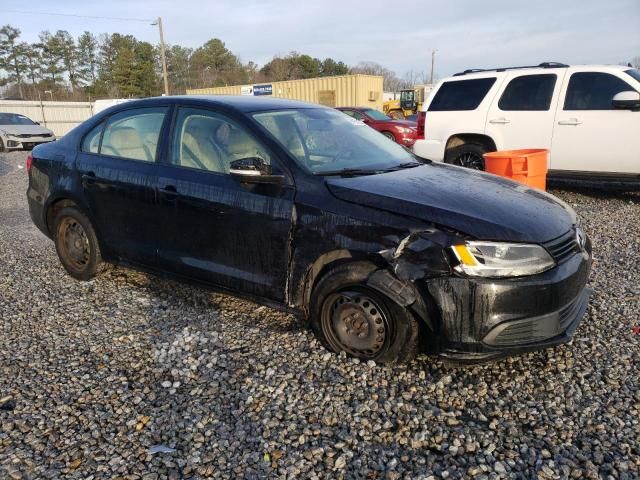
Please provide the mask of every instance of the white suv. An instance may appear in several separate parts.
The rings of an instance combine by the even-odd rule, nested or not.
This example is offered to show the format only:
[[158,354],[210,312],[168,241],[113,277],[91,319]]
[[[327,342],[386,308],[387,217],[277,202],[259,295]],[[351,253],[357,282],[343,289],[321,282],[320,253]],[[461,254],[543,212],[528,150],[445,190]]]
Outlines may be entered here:
[[480,169],[484,167],[482,154],[489,151],[528,148],[545,148],[550,150],[549,176],[554,179],[595,183],[606,181],[624,185],[640,185],[640,70],[622,66],[572,66],[556,63],[544,63],[534,67],[503,68],[494,70],[468,70],[439,82],[419,114],[417,138],[413,148],[419,157]]

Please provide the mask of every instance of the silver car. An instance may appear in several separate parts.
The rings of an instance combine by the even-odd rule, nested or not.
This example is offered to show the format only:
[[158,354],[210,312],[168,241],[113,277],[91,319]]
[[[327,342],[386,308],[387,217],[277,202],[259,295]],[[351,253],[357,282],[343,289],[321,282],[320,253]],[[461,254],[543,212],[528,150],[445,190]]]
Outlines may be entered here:
[[50,142],[56,140],[54,133],[50,130],[42,126],[23,115],[12,113],[0,113],[0,152],[7,150],[30,149],[39,144]]

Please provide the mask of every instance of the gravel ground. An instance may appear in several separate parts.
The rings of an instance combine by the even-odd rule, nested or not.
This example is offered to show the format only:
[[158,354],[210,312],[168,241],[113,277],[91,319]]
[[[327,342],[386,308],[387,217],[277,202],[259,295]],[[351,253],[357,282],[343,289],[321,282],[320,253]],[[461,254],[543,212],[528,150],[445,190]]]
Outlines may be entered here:
[[94,281],[80,284],[64,273],[52,244],[30,223],[26,203],[25,152],[0,155],[0,478],[126,478],[130,479],[229,478],[356,478],[368,479],[507,478],[638,478],[640,474],[640,392],[638,388],[639,336],[631,328],[640,324],[640,196],[553,191],[577,209],[594,244],[595,262],[590,282],[594,294],[586,316],[572,344],[487,365],[457,370],[425,356],[405,366],[381,367],[326,352],[301,321],[268,308],[116,267]]

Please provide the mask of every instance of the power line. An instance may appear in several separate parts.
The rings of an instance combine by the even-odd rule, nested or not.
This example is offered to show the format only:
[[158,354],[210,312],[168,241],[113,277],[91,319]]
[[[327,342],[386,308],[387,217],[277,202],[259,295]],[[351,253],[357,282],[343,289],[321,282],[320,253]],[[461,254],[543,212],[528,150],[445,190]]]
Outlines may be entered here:
[[81,18],[101,19],[112,20],[124,21],[128,21],[151,22],[156,20],[154,19],[149,19],[127,18],[118,17],[98,16],[87,15],[69,14],[64,13],[42,12],[25,11],[7,10],[0,10],[0,12],[7,13],[27,14],[32,15],[40,15],[61,16]]

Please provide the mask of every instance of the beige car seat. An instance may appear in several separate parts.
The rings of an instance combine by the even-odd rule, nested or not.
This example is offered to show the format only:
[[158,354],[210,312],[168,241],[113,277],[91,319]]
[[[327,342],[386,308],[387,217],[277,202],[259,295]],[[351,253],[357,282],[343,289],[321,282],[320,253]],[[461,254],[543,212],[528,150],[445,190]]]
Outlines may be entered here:
[[195,168],[204,168],[209,171],[221,173],[228,172],[228,168],[225,168],[224,152],[214,144],[214,133],[219,126],[219,121],[204,117],[192,116],[187,118],[183,128],[182,140],[180,148],[180,165]]
[[147,146],[145,146],[139,133],[135,128],[129,127],[116,127],[111,130],[107,143],[103,142],[101,153],[127,158],[153,162],[154,156]]

